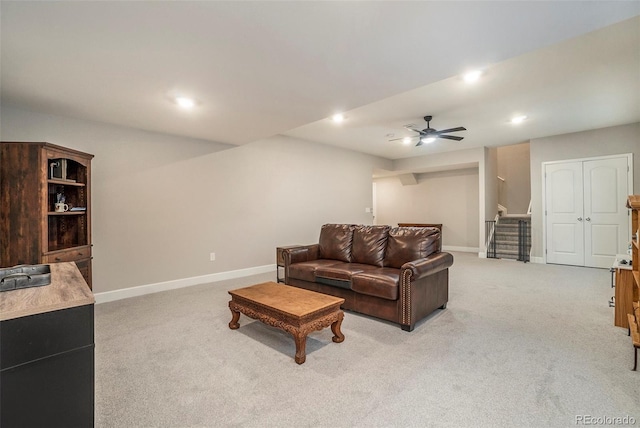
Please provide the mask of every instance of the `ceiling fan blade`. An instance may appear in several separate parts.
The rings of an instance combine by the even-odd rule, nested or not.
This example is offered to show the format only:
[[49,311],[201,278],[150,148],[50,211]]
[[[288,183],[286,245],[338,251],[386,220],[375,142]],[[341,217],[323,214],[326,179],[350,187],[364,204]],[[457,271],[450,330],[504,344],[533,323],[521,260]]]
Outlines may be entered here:
[[453,136],[447,135],[438,135],[438,138],[447,139],[458,141],[461,141],[464,137]]
[[412,128],[414,127],[404,126],[404,128],[418,133],[419,133],[421,136],[424,132],[418,129]]
[[420,138],[415,146],[417,147],[422,145],[423,143],[421,139]]
[[442,134],[451,132],[464,131],[467,129],[463,127],[457,127],[455,128],[447,129],[435,132],[438,134]]
[[389,142],[403,140],[406,138],[409,138],[413,139],[419,137],[417,136],[409,136],[411,137],[406,137],[396,138],[388,140]]

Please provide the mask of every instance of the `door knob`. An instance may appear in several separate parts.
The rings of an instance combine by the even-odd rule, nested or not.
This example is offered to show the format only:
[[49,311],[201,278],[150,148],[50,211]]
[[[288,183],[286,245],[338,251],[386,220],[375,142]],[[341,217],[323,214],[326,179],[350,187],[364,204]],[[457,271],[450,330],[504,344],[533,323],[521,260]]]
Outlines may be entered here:
[[578,221],[582,221],[582,217],[578,217]]
[[588,221],[591,221],[590,217],[588,217],[584,220]]

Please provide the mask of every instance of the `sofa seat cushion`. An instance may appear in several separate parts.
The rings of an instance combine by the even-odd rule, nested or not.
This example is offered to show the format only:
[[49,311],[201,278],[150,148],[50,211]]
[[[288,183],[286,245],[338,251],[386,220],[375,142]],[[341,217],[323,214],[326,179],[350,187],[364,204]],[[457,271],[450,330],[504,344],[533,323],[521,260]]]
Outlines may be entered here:
[[305,262],[296,263],[289,266],[289,277],[295,279],[307,281],[311,282],[315,282],[316,278],[316,269],[319,267],[327,266],[340,263],[335,260],[319,259]]
[[351,262],[352,254],[352,246],[354,226],[346,224],[326,224],[322,226],[319,239],[319,258],[324,259],[331,259],[346,262]]
[[352,257],[353,262],[382,267],[387,243],[390,226],[370,226],[360,225],[355,227],[353,236]]
[[404,263],[425,258],[439,250],[440,231],[436,228],[424,227],[396,227],[390,229],[384,263],[384,267],[401,268]]
[[332,265],[318,267],[315,273],[317,278],[323,278],[346,281],[351,281],[353,275],[364,272],[368,270],[375,269],[375,267],[357,263],[337,263]]
[[390,300],[397,300],[399,295],[399,280],[400,270],[393,268],[374,268],[352,276],[351,288],[355,292],[385,299]]

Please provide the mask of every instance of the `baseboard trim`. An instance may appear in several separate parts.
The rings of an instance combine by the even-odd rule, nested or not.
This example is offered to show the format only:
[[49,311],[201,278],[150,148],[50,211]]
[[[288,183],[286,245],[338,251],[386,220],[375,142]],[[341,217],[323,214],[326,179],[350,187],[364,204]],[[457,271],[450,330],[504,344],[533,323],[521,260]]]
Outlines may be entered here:
[[545,264],[544,257],[531,257],[530,260],[531,263]]
[[476,253],[479,251],[479,248],[469,247],[449,246],[443,246],[441,250],[445,251],[469,252]]
[[276,273],[276,264],[267,265],[210,274],[201,276],[185,278],[174,280],[132,287],[123,289],[97,293],[94,295],[97,304],[109,302],[143,295],[208,283],[254,275],[272,272]]

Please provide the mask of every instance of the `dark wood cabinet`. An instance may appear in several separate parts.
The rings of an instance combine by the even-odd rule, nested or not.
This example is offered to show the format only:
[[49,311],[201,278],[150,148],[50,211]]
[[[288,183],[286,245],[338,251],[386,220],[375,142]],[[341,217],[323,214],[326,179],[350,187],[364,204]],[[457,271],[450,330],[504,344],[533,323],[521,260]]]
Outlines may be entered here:
[[92,427],[94,423],[94,364],[94,298],[77,267],[72,262],[51,264],[51,283],[47,285],[0,292],[0,424],[3,428],[18,427]]
[[88,285],[92,288],[91,259],[91,162],[93,155],[48,143],[2,142],[0,146],[0,243],[0,266],[7,267],[24,264],[52,263],[70,261],[76,262]]

